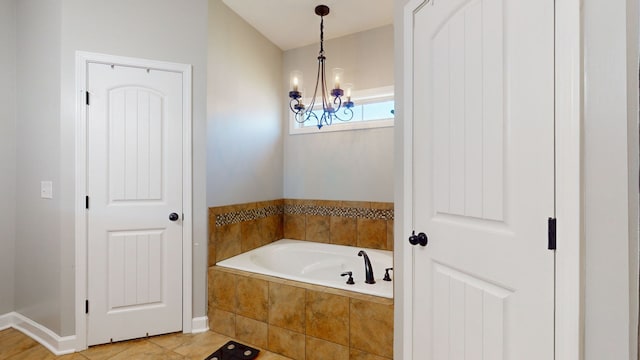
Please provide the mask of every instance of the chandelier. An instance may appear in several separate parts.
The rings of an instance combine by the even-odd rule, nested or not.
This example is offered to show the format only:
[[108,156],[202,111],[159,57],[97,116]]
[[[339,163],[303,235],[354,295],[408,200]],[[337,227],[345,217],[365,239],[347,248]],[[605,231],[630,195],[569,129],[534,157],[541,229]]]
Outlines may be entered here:
[[[343,102],[344,91],[341,87],[344,70],[339,68],[333,69],[334,86],[330,93],[327,92],[327,84],[325,72],[325,65],[326,59],[323,46],[324,36],[324,32],[323,17],[329,14],[330,8],[325,5],[320,5],[315,8],[315,14],[321,17],[320,28],[320,50],[317,58],[318,65],[315,88],[309,105],[305,106],[303,102],[302,79],[302,73],[299,71],[292,71],[290,79],[291,92],[289,90],[290,106],[290,110],[294,113],[296,121],[301,124],[311,120],[317,123],[318,130],[325,125],[331,125],[334,120],[345,121],[350,121],[353,117],[353,112],[352,108],[354,104],[351,100],[351,84],[345,84],[346,93],[346,101]],[[318,94],[318,87],[320,87],[320,99],[322,102],[322,111],[320,114],[318,103],[318,109],[314,111]],[[329,94],[334,99],[330,99]]]

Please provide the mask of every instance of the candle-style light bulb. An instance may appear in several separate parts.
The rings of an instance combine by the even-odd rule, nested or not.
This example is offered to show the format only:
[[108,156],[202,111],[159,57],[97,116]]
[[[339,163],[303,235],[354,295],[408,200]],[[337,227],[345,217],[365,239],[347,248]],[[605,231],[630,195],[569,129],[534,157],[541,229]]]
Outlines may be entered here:
[[343,79],[344,70],[340,68],[335,68],[333,69],[334,85],[334,89],[340,89],[342,79]]
[[352,83],[348,83],[343,86],[345,86],[345,90],[346,100],[344,103],[344,106],[349,109],[350,107],[351,109],[354,105],[352,101],[351,101],[353,85]]
[[302,72],[301,72],[297,70],[291,72],[290,77],[290,84],[292,91],[297,92],[298,92],[302,85],[303,78],[302,77]]

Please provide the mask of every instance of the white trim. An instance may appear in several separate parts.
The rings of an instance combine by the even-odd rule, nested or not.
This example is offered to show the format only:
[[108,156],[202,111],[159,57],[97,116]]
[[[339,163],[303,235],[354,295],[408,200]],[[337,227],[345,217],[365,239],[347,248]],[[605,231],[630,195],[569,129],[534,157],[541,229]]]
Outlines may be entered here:
[[[556,254],[556,299],[555,358],[565,360],[583,360],[584,337],[583,266],[582,224],[581,140],[582,124],[582,66],[581,21],[580,0],[556,0],[556,34],[556,58],[555,62],[556,84],[556,208],[558,247]],[[412,0],[405,6],[403,14],[404,84],[403,115],[403,162],[401,173],[404,191],[401,195],[402,217],[396,217],[400,223],[401,240],[406,239],[412,226],[412,209],[411,205],[412,189],[412,135],[411,121],[412,101],[411,96],[413,86],[411,72],[412,67],[413,12],[429,0]],[[401,278],[396,284],[396,299],[404,299],[396,302],[397,320],[395,333],[396,349],[395,357],[412,360],[412,314],[411,261],[412,251],[405,241],[396,241],[396,264],[402,264]]]
[[10,328],[13,324],[13,313],[9,313],[1,315],[0,316],[0,331]]
[[580,0],[555,0],[556,23],[555,30],[555,75],[556,129],[556,211],[558,248],[556,252],[556,273],[555,282],[556,294],[555,359],[578,360],[583,359],[584,344],[583,255],[582,229],[583,221],[581,212],[582,204],[581,158],[582,136],[582,89],[583,69],[582,36]]
[[207,315],[202,317],[197,317],[192,319],[191,333],[193,334],[205,332],[209,330],[208,319]]
[[183,226],[183,289],[182,330],[186,333],[192,332],[192,251],[192,218],[193,214],[192,205],[192,69],[191,65],[86,52],[76,51],[76,128],[75,135],[76,139],[75,158],[76,171],[75,178],[75,246],[76,276],[75,287],[76,291],[75,302],[76,331],[75,346],[77,350],[87,349],[87,318],[84,312],[84,304],[87,294],[87,216],[85,208],[86,182],[86,108],[83,95],[85,90],[87,79],[87,69],[89,63],[97,63],[114,64],[124,66],[146,68],[177,72],[182,74],[183,87],[183,211],[184,215]]
[[[348,121],[344,122],[336,121],[330,126],[323,126],[320,131],[316,126],[304,126],[295,121],[295,115],[290,111],[288,111],[289,117],[289,135],[312,134],[316,134],[330,132],[356,130],[390,127],[394,127],[394,118],[376,120],[352,122]],[[394,85],[355,91],[353,91],[352,98],[356,105],[369,103],[378,100],[394,100]],[[309,98],[303,101],[309,104],[311,99]]]
[[400,275],[395,287],[395,311],[401,314],[393,318],[400,320],[400,324],[395,324],[394,342],[399,344],[395,350],[394,357],[410,360],[414,359],[413,354],[413,341],[414,337],[412,324],[413,318],[413,248],[404,239],[408,238],[413,227],[413,209],[412,205],[413,191],[413,124],[411,120],[413,116],[413,22],[414,12],[430,0],[411,0],[405,6],[403,12],[403,83],[402,114],[402,150],[403,154],[400,172],[403,190],[400,204],[396,205],[402,206],[402,215],[396,217],[400,224],[400,231],[401,237],[395,241],[394,254],[394,263],[396,267],[401,267],[401,271],[394,275]]
[[45,347],[50,351],[56,355],[65,355],[75,352],[76,336],[69,336],[61,337],[46,327],[16,312],[12,312],[1,316],[0,317],[0,331],[11,327],[20,331]]

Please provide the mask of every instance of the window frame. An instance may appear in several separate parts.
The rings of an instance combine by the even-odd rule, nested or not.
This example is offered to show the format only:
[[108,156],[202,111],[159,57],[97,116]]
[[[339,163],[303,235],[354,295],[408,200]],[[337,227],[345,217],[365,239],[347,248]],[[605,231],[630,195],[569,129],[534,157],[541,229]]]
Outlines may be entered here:
[[[290,135],[306,134],[317,134],[325,132],[331,132],[381,128],[394,127],[394,116],[387,119],[352,122],[348,121],[343,122],[338,120],[329,126],[323,126],[320,130],[315,126],[304,126],[296,121],[294,113],[288,110],[289,132]],[[376,102],[382,102],[391,100],[395,101],[394,94],[394,85],[382,87],[353,91],[352,96],[352,100],[356,106]],[[304,103],[310,103],[311,98],[305,98]]]

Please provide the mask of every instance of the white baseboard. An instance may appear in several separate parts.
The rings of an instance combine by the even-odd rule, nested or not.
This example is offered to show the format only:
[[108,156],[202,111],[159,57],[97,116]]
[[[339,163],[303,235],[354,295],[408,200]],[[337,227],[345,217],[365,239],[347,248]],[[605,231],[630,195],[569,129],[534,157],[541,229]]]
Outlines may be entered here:
[[192,328],[191,333],[200,333],[205,332],[209,330],[208,322],[208,318],[209,317],[206,316],[202,317],[192,318]]
[[12,318],[13,320],[13,316],[12,313],[6,313],[8,314],[0,315],[0,331],[11,327],[13,323]]
[[[9,328],[13,328],[22,332],[33,339],[38,342],[56,355],[63,355],[72,353],[76,351],[76,336],[69,336],[61,337],[46,327],[16,312],[12,312],[6,314],[0,315],[0,331]],[[201,333],[209,330],[208,323],[208,316],[192,318],[192,326],[191,333]]]
[[71,336],[61,337],[46,327],[16,312],[12,312],[1,316],[0,317],[0,329],[4,329],[12,327],[30,337],[44,346],[50,351],[56,355],[63,355],[75,352],[75,348],[76,336]]

